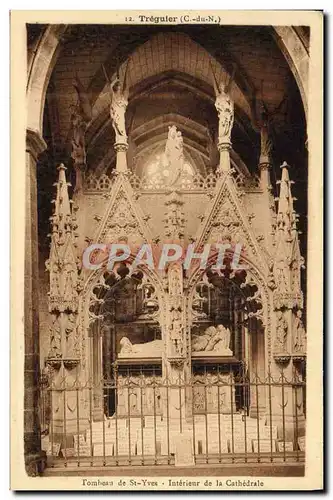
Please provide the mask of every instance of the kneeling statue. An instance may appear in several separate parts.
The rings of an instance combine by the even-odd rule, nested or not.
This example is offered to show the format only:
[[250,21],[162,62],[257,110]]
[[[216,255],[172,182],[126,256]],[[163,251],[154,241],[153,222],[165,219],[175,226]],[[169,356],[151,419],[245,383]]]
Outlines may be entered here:
[[142,358],[158,357],[162,357],[163,341],[159,339],[150,342],[139,344],[132,344],[128,337],[122,337],[120,341],[120,347],[119,358],[144,357]]

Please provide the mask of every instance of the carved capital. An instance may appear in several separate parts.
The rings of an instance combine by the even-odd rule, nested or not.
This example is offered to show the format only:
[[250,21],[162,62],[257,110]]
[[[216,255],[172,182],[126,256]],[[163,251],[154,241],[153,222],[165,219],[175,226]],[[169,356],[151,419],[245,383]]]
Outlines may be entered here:
[[60,370],[61,364],[62,363],[62,359],[60,358],[50,358],[46,360],[47,365],[53,370]]
[[259,164],[259,170],[261,171],[265,171],[270,170],[271,166],[271,164],[268,157],[260,157]]
[[74,368],[79,365],[80,359],[78,358],[65,358],[67,359],[63,359],[63,363],[65,368],[68,370],[70,370]]
[[171,365],[178,369],[182,369],[185,363],[186,359],[185,357],[168,357],[168,360]]
[[287,353],[274,353],[273,356],[276,363],[280,365],[284,366],[288,365],[291,358],[291,355]]
[[126,152],[128,149],[128,143],[126,142],[117,142],[114,144],[114,148],[117,153],[120,152]]
[[36,162],[38,157],[46,148],[47,150],[47,145],[45,141],[41,135],[36,131],[31,129],[27,129],[26,132],[26,151],[32,155]]
[[232,147],[232,144],[230,140],[225,140],[227,141],[219,142],[218,145],[218,150],[220,153],[225,151],[230,152]]

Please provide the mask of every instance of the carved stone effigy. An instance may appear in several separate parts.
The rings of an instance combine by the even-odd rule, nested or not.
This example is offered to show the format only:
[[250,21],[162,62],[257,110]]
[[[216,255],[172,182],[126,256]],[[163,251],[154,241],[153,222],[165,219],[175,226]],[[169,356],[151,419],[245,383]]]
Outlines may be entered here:
[[233,354],[230,348],[230,340],[231,334],[229,328],[226,328],[221,324],[216,327],[211,326],[206,329],[202,335],[192,335],[192,355],[197,356],[232,356]]
[[121,349],[118,356],[120,358],[159,358],[162,356],[163,348],[163,341],[159,339],[141,344],[132,344],[128,337],[122,337],[120,343]]

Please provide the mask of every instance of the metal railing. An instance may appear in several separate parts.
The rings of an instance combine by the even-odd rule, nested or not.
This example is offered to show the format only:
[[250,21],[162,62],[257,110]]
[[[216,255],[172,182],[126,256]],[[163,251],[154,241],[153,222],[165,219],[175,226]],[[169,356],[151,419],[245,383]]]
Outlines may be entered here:
[[192,375],[186,380],[181,376],[171,379],[163,376],[159,367],[138,366],[124,369],[116,367],[113,378],[108,379],[83,381],[72,376],[57,377],[41,383],[40,389],[42,436],[42,446],[47,454],[49,467],[149,465],[177,465],[177,455],[183,451],[179,449],[179,443],[186,442],[190,444],[194,464],[303,462],[305,453],[305,380],[295,372],[288,380],[283,369],[279,374],[250,375],[241,368],[231,370],[229,366],[220,365],[215,367],[209,365],[192,368]]

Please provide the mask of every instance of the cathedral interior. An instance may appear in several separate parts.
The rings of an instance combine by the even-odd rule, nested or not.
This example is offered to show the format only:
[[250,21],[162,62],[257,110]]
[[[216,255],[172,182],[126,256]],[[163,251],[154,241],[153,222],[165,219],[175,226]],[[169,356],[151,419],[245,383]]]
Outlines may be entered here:
[[[310,33],[307,27],[171,25],[35,25],[27,25],[28,71],[27,181],[29,188],[28,247],[26,251],[28,290],[25,307],[33,312],[26,318],[26,374],[26,389],[37,388],[31,401],[26,402],[25,441],[27,470],[75,466],[84,463],[112,467],[120,465],[184,465],[278,461],[286,463],[303,462],[306,412],[306,286],[305,273],[307,253],[307,69]],[[110,270],[95,254],[93,270],[84,268],[82,256],[91,244],[151,245],[158,255],[165,241],[202,252],[205,244],[241,245],[240,268],[233,267],[233,253],[227,249],[221,269],[217,269],[210,255],[205,270],[196,265],[186,270],[181,259],[161,270],[144,265],[133,266],[133,254]]]

